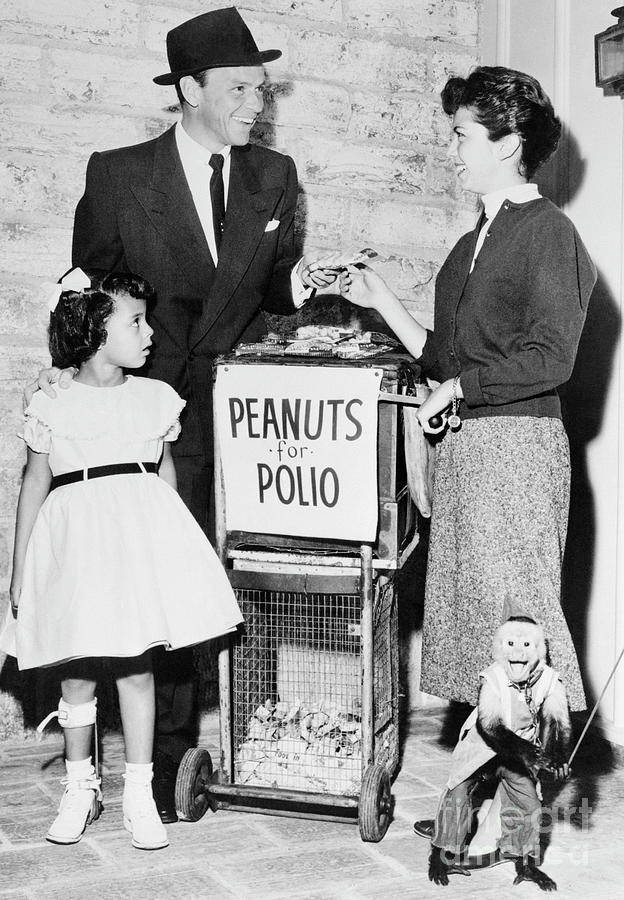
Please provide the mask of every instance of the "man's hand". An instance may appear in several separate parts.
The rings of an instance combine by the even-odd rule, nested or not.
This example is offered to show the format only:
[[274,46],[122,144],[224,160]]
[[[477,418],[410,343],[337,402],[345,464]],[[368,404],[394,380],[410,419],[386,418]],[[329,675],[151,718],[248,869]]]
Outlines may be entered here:
[[297,270],[299,277],[306,288],[320,289],[330,286],[336,279],[340,270],[336,266],[335,258],[337,261],[338,254],[331,254],[321,259],[308,254],[300,260]]
[[377,252],[368,247],[361,250],[343,250],[323,254],[319,251],[311,251],[305,255],[299,264],[298,269],[299,276],[305,286],[311,288],[322,288],[333,284],[339,274],[354,266],[363,264],[378,256]]
[[56,367],[50,367],[40,371],[37,379],[25,387],[23,395],[23,404],[25,409],[28,406],[37,390],[41,389],[44,393],[52,399],[56,397],[56,392],[52,386],[55,384],[64,389],[69,387],[78,370],[74,367],[63,369]]

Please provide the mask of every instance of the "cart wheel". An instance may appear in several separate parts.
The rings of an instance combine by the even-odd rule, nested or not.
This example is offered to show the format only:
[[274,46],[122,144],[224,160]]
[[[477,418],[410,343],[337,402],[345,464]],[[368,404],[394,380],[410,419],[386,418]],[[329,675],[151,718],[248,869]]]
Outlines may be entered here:
[[377,764],[372,764],[365,771],[362,783],[359,806],[359,827],[362,840],[368,842],[380,842],[388,829],[391,813],[391,796],[390,777],[384,766]]
[[206,788],[209,784],[213,769],[211,758],[207,750],[199,748],[191,748],[185,754],[180,764],[177,775],[175,789],[175,804],[178,817],[183,820],[195,822],[202,818],[208,808],[209,804]]

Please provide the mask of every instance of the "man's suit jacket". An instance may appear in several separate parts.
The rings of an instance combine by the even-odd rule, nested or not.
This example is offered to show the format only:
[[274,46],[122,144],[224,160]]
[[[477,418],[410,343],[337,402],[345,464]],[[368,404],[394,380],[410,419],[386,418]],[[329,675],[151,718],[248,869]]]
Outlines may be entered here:
[[290,278],[295,259],[294,219],[297,196],[297,174],[292,158],[258,146],[233,147],[225,225],[216,271],[186,180],[172,129],[150,142],[91,155],[87,170],[85,192],[76,209],[73,238],[73,264],[80,267],[133,272],[147,279],[156,292],[155,306],[147,313],[154,332],[154,348],[145,373],[169,383],[187,400],[181,437],[173,449],[176,456],[202,456],[209,466],[212,459],[212,361],[219,354],[230,351],[239,340],[256,340],[265,330],[261,309],[284,314],[293,312]]

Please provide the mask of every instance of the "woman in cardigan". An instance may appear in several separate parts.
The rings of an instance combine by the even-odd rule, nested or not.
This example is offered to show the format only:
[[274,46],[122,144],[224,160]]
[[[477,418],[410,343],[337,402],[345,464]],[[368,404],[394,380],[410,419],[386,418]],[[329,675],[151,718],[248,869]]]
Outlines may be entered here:
[[453,119],[450,152],[462,188],[480,195],[484,210],[474,231],[461,237],[441,268],[436,281],[434,327],[429,332],[412,317],[382,278],[370,269],[351,269],[342,278],[342,292],[352,303],[377,310],[419,362],[424,374],[440,382],[419,411],[418,420],[427,433],[443,432],[437,451],[424,615],[421,686],[424,691],[456,701],[476,703],[480,672],[487,666],[492,633],[511,614],[526,613],[542,624],[548,638],[551,664],[560,672],[574,709],[584,709],[585,701],[576,655],[560,604],[561,565],[566,536],[570,481],[569,447],[562,421],[557,388],[570,378],[596,274],[591,260],[571,221],[529,181],[555,150],[562,126],[540,84],[528,75],[501,67],[478,67],[466,78],[450,77],[441,93],[444,110]]

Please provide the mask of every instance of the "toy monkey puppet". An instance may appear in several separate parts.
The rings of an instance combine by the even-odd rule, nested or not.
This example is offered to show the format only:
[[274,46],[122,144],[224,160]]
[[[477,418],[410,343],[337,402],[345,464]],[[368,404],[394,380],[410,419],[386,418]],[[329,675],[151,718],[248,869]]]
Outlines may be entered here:
[[466,872],[465,855],[475,829],[477,789],[490,774],[495,774],[498,784],[496,801],[500,800],[500,836],[497,842],[496,860],[513,859],[517,873],[514,882],[533,881],[544,891],[556,890],[556,883],[538,868],[541,806],[537,783],[539,769],[545,769],[561,780],[569,774],[567,763],[571,730],[566,694],[558,673],[545,664],[546,652],[543,629],[527,616],[509,618],[497,631],[493,640],[494,663],[482,673],[478,705],[463,726],[453,754],[450,775],[439,805],[432,838],[432,850],[429,862],[429,879],[440,885],[447,885],[450,873]]

